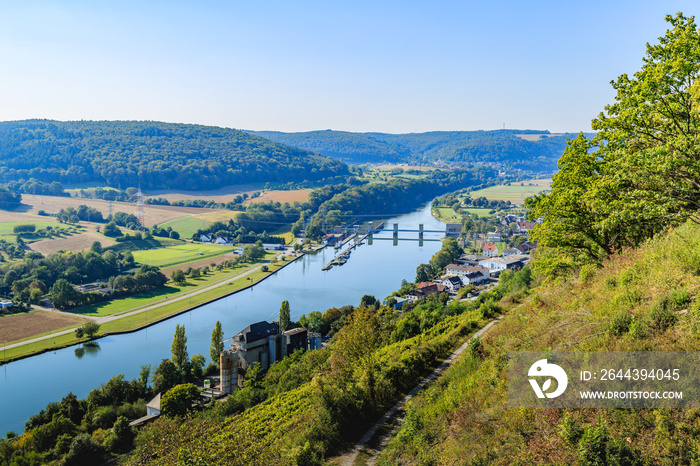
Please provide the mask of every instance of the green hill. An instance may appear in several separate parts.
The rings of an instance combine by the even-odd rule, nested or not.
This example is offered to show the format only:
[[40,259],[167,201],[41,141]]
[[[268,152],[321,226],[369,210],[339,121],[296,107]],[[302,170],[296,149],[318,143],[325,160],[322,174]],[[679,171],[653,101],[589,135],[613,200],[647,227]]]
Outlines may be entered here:
[[648,242],[640,248],[614,257],[600,269],[585,269],[580,277],[510,294],[500,302],[507,313],[483,340],[485,358],[465,357],[433,386],[413,399],[403,426],[382,455],[382,464],[696,464],[700,456],[697,449],[700,426],[698,409],[508,409],[508,351],[697,351],[700,347],[700,226],[689,222],[665,236]]
[[74,121],[26,120],[0,123],[0,181],[6,182],[34,178],[48,183],[58,181],[67,184],[96,182],[123,188],[141,183],[142,187],[152,189],[176,188],[190,190],[216,189],[223,186],[259,182],[315,181],[348,174],[348,167],[343,163],[309,151],[287,146],[237,130],[209,126],[133,121]]
[[277,142],[318,152],[330,157],[338,158],[353,163],[375,163],[428,162],[440,160],[446,162],[471,163],[484,162],[497,162],[510,167],[542,171],[549,171],[553,170],[566,145],[566,140],[576,136],[572,134],[554,135],[546,131],[520,130],[472,131],[453,131],[401,134],[373,133],[356,133],[326,130],[309,132],[289,133],[266,131],[250,132]]

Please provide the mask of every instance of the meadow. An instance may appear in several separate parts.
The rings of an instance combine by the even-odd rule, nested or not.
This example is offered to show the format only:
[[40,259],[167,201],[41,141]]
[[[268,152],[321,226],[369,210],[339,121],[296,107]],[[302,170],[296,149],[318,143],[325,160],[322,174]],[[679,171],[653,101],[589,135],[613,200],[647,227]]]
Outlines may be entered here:
[[134,260],[140,263],[165,268],[197,261],[204,259],[231,253],[234,249],[230,246],[195,243],[187,243],[163,248],[133,251]]
[[538,193],[549,190],[551,186],[551,179],[546,180],[528,180],[521,182],[515,182],[510,185],[501,185],[493,186],[480,190],[471,192],[470,195],[472,198],[485,197],[490,200],[498,200],[509,201],[516,204],[523,204],[526,198]]

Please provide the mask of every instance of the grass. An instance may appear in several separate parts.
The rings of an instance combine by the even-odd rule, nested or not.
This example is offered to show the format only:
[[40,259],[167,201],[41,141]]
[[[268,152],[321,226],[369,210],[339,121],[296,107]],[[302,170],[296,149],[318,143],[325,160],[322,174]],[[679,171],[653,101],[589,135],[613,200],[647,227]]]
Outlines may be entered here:
[[[203,303],[213,300],[241,289],[257,282],[280,269],[286,262],[281,261],[274,264],[268,264],[268,272],[257,271],[244,277],[235,277],[248,270],[259,265],[261,262],[219,272],[214,272],[204,277],[188,281],[197,283],[196,285],[190,284],[183,287],[188,292],[194,291],[200,287],[212,284],[220,280],[225,281],[226,277],[230,277],[231,281],[218,287],[177,302],[168,302],[154,309],[131,316],[124,317],[101,325],[99,334],[103,335],[107,333],[129,331],[186,310]],[[81,342],[72,333],[65,335],[58,335],[52,338],[6,350],[6,355],[1,360],[26,356],[55,348],[60,348]],[[83,315],[102,316],[130,310],[119,306],[119,301],[103,303],[104,308],[97,306],[89,306],[81,309],[89,312],[83,312],[79,309],[71,311]],[[147,298],[146,293],[141,295],[132,297],[131,303],[138,308],[153,304],[153,297]],[[263,261],[268,260],[276,254],[268,253]],[[50,332],[45,334],[37,335],[30,337],[25,340],[54,333]],[[79,324],[65,328],[76,328],[83,324]],[[167,288],[181,288],[171,286]],[[19,342],[15,341],[7,344]]]
[[190,238],[200,229],[205,229],[214,223],[212,222],[198,218],[195,216],[187,216],[162,223],[158,226],[162,228],[170,227],[179,233],[182,238]]
[[164,248],[134,251],[133,254],[135,261],[144,264],[153,265],[162,268],[166,268],[217,256],[232,252],[232,248],[228,246],[210,244],[192,243],[187,243]]
[[[55,221],[25,221],[21,222],[4,222],[0,223],[0,236],[5,235],[16,235],[13,230],[15,226],[22,225],[35,225],[37,230],[43,229],[50,225],[53,229],[58,226],[64,227],[65,226]],[[67,228],[71,227],[66,226]]]
[[[96,317],[107,316],[152,305],[161,300],[164,304],[168,299],[172,299],[185,293],[193,292],[200,288],[235,275],[241,274],[267,260],[273,257],[275,253],[267,253],[263,261],[253,264],[241,264],[233,269],[225,269],[221,271],[215,271],[196,279],[189,278],[187,284],[179,285],[169,282],[167,286],[161,289],[124,298],[112,300],[74,309],[69,312],[82,315]],[[203,294],[211,299],[222,292],[217,289]],[[268,265],[271,270],[277,270],[282,263],[276,266]],[[201,302],[198,296],[191,299],[192,303]],[[181,310],[189,306],[189,302],[175,304],[184,306]],[[148,311],[149,316],[155,311]],[[247,276],[244,280],[248,283]],[[169,311],[164,311],[164,316]],[[166,309],[171,307],[167,304]],[[258,273],[265,275],[262,271]],[[257,273],[250,276],[254,277]]]
[[144,250],[149,250],[155,248],[160,248],[174,244],[185,245],[184,241],[180,240],[176,240],[169,238],[158,238],[154,237],[154,238],[147,240],[127,241],[118,243],[104,248],[106,250],[111,250],[115,252],[127,251],[128,250],[134,252]]
[[[471,192],[469,196],[473,198],[484,197],[490,200],[497,200],[510,201],[517,204],[523,204],[526,198],[538,193],[549,189],[548,185],[543,186],[542,180],[533,180],[532,182],[525,181],[521,183],[525,186],[520,186],[521,182],[515,182],[509,186],[503,185],[493,186],[480,190]],[[539,185],[535,185],[535,181],[539,181]]]
[[603,446],[625,445],[633,459],[628,459],[627,464],[683,464],[696,455],[693,443],[683,440],[696,421],[693,409],[508,409],[508,354],[512,351],[697,351],[700,346],[700,227],[689,222],[665,235],[649,241],[636,250],[626,250],[605,262],[601,268],[587,266],[576,272],[542,284],[528,292],[518,291],[505,296],[499,304],[505,312],[501,321],[483,338],[483,359],[465,355],[434,384],[414,397],[409,407],[414,421],[406,424],[384,451],[378,464],[444,464],[611,464],[602,456],[590,461],[591,450],[582,447],[598,425],[605,425],[604,436],[599,438]]

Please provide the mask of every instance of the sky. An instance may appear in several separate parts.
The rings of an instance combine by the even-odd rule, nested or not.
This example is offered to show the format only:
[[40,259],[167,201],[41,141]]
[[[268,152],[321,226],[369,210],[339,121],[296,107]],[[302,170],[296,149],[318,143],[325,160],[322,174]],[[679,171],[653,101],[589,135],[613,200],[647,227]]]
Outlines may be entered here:
[[591,131],[591,122],[615,97],[610,81],[624,73],[632,74],[640,69],[647,42],[654,43],[668,28],[663,16],[681,11],[689,17],[700,9],[697,1],[624,0],[552,1],[495,0],[427,1],[302,0],[204,1],[0,1],[0,121],[42,118],[61,120],[151,120],[209,125],[251,130],[304,131],[330,129],[347,131],[404,133],[443,130],[545,129],[554,132]]

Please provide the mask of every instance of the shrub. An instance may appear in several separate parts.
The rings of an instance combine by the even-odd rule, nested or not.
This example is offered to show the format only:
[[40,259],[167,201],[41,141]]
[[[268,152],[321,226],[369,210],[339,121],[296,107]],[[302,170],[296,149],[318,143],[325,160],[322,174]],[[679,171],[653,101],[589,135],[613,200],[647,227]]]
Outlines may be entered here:
[[632,315],[625,311],[620,311],[613,317],[610,323],[609,332],[610,334],[619,336],[623,334],[628,332],[632,323],[633,319]]
[[579,274],[579,282],[583,284],[590,282],[596,274],[596,267],[591,264],[586,264],[581,267]]

